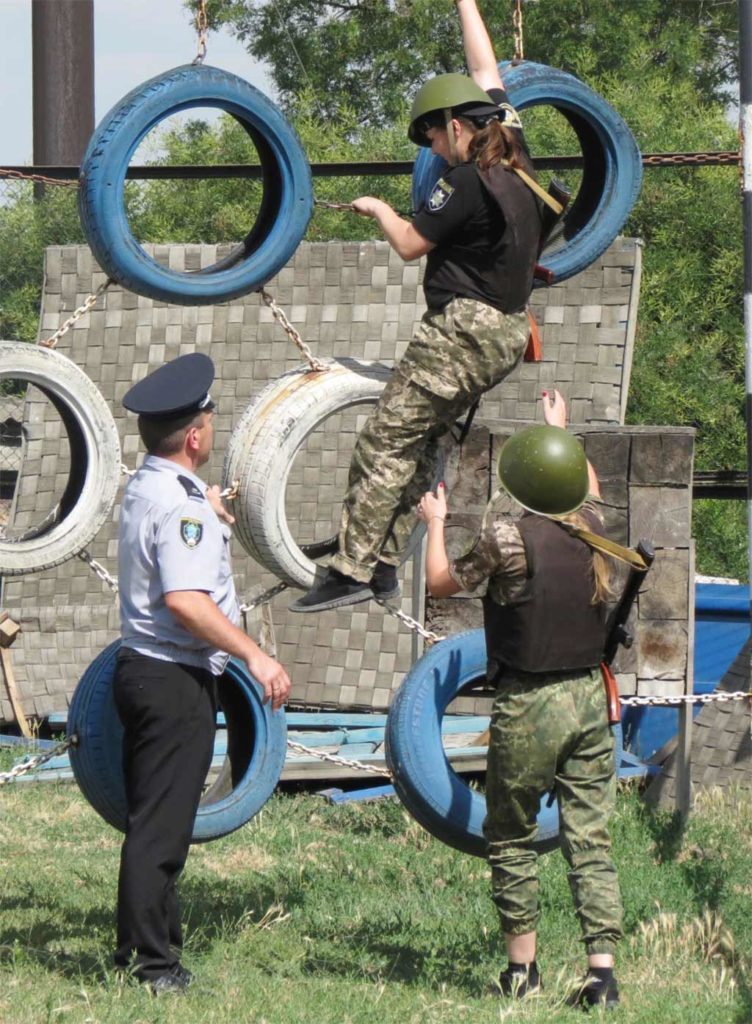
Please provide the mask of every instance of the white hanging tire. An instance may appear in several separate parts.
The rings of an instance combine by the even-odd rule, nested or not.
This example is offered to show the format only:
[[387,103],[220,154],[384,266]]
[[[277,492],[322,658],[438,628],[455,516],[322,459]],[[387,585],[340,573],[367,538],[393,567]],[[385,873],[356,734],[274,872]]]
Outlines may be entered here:
[[70,450],[70,475],[54,517],[49,517],[37,528],[27,531],[17,540],[0,538],[0,576],[12,576],[41,571],[55,566],[78,554],[90,543],[108,517],[114,504],[120,480],[121,453],[118,432],[111,412],[102,395],[87,375],[71,360],[54,350],[26,343],[2,340],[0,344],[0,381],[19,380],[35,385],[57,410],[67,434]]
[[[293,462],[311,435],[337,414],[358,412],[360,406],[365,417],[378,400],[392,371],[382,364],[343,359],[332,363],[326,372],[314,372],[303,366],[288,372],[265,387],[248,407],[232,432],[224,463],[224,486],[238,482],[239,493],[231,509],[236,520],[235,534],[246,551],[257,561],[290,586],[308,589],[323,571],[310,556],[317,544],[300,544],[292,535],[286,511],[286,498]],[[406,556],[412,552],[422,539],[424,527],[417,523]],[[335,446],[334,431],[327,429],[328,444]],[[344,486],[337,493],[337,513],[344,493]],[[336,532],[336,524],[329,532]]]

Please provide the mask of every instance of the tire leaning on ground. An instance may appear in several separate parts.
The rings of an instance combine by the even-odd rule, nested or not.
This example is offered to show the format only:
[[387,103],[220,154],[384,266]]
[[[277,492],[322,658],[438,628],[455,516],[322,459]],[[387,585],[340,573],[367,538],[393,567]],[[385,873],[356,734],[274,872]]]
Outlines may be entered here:
[[[366,410],[377,402],[392,371],[382,364],[343,359],[324,372],[313,372],[302,366],[286,373],[266,386],[249,406],[233,430],[226,452],[223,474],[224,487],[239,482],[239,495],[232,505],[236,537],[251,556],[290,586],[308,589],[323,571],[294,539],[289,528],[286,507],[286,493],[292,464],[307,438],[331,416],[360,405]],[[421,541],[425,528],[417,521],[405,558]]]
[[[639,194],[642,178],[641,156],[633,135],[621,116],[599,95],[572,75],[560,70],[532,62],[514,65],[504,62],[499,65],[511,103],[519,111],[541,105],[551,105],[563,115],[577,135],[584,161],[579,191],[563,219],[563,227],[542,254],[540,262],[554,272],[556,281],[562,281],[584,270],[598,258],[616,238]],[[413,169],[412,200],[416,211],[426,201],[434,185],[448,165],[425,148],[420,148]]]
[[[263,690],[240,662],[232,658],[219,682],[219,694],[227,725],[229,752],[217,778],[204,794],[195,820],[192,842],[204,842],[229,834],[248,822],[265,804],[277,786],[285,761],[287,732],[284,712],[272,712],[269,705],[263,703]],[[78,738],[69,753],[74,774],[83,794],[104,820],[120,831],[125,831],[127,813],[122,764],[122,729],[115,706],[112,687],[116,658],[120,645],[118,639],[101,652],[84,673],[75,690],[69,710],[67,734]]]
[[[398,796],[411,815],[429,832],[443,842],[463,852],[482,857],[486,857],[486,843],[482,832],[487,807],[484,794],[471,788],[450,766],[442,745],[441,724],[446,707],[469,682],[485,680],[487,658],[484,630],[478,629],[453,635],[432,647],[410,670],[390,706],[385,734],[386,758]],[[547,794],[541,801],[535,845],[540,853],[558,844],[559,822],[556,803],[549,805]],[[621,729],[617,726],[615,732],[617,766],[621,759]]]
[[[0,341],[0,381],[21,381],[35,385],[57,410],[67,434],[70,452],[70,475],[53,517],[49,515],[37,528],[27,530],[19,540],[0,539],[0,576],[9,576],[41,571],[55,566],[78,554],[94,537],[108,517],[114,504],[120,480],[121,454],[118,433],[112,414],[102,395],[85,373],[67,357],[51,349],[15,341]],[[27,443],[27,449],[38,440],[32,435]]]
[[[311,170],[294,129],[267,97],[244,80],[217,68],[193,64],[175,68],[138,86],[113,107],[97,127],[86,150],[80,173],[79,212],[89,245],[103,270],[125,288],[155,299],[184,304],[220,303],[262,287],[289,260],[303,237],[313,209]],[[198,106],[215,107],[232,115],[245,129],[255,145],[262,169],[263,199],[255,222],[245,240],[220,262],[199,271],[183,272],[159,264],[142,249],[129,227],[124,200],[124,183],[129,162],[142,139],[162,120],[175,113]]]

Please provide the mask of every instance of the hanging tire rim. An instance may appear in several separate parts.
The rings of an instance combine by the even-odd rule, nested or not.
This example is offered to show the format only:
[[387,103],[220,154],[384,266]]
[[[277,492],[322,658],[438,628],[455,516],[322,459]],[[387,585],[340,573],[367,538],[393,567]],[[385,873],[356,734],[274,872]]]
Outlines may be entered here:
[[[16,539],[0,534],[0,575],[9,576],[45,570],[55,566],[78,554],[94,537],[111,513],[120,480],[121,453],[118,433],[111,411],[90,378],[70,359],[51,349],[15,341],[0,341],[0,381],[15,381],[34,385],[54,407],[61,419],[68,439],[70,458],[70,472],[63,493],[54,507],[39,525],[27,529]],[[43,442],[32,436],[29,445]]]
[[[385,734],[386,758],[398,796],[412,816],[429,832],[443,842],[463,852],[482,857],[486,857],[487,847],[483,832],[486,809],[485,794],[473,789],[451,768],[442,744],[441,722],[447,706],[466,686],[485,681],[487,660],[484,630],[480,629],[455,634],[435,645],[416,663],[406,677],[390,706]],[[540,853],[558,844],[559,822],[557,805],[545,794],[541,801],[535,845]],[[618,759],[621,751],[621,730],[617,727],[615,739]]]
[[[218,303],[246,294],[263,286],[291,257],[303,237],[313,209],[310,168],[294,129],[267,97],[244,80],[219,69],[202,65],[184,65],[150,80],[130,92],[106,116],[92,135],[81,168],[78,208],[87,240],[100,266],[123,287],[158,300],[186,304]],[[249,134],[257,151],[261,165],[263,196],[255,223],[242,243],[222,260],[203,270],[183,273],[160,264],[146,253],[135,239],[127,219],[124,198],[124,184],[129,162],[142,139],[165,117],[197,106],[217,108],[233,116]]]
[[[567,211],[556,237],[542,254],[540,262],[554,272],[556,281],[563,281],[587,268],[601,255],[616,238],[639,194],[642,178],[641,156],[633,135],[621,116],[599,95],[572,75],[531,61],[515,65],[504,62],[499,65],[512,106],[521,111],[539,105],[551,105],[565,117],[577,136],[583,157],[582,179],[577,195]],[[448,164],[425,148],[420,148],[414,165],[412,191],[413,206],[417,210],[424,204],[434,185]]]
[[[249,406],[232,432],[224,462],[224,487],[238,482],[239,494],[232,507],[236,537],[253,558],[289,585],[307,590],[324,571],[313,559],[329,552],[336,539],[351,450],[340,442],[343,435],[352,435],[353,444],[369,413],[379,398],[392,371],[384,365],[345,359],[332,363],[327,372],[316,372],[300,366],[267,385]],[[306,534],[305,543],[293,537],[287,510],[288,497],[295,501],[297,521]],[[421,542],[426,527],[417,522],[405,555],[406,559]],[[318,502],[316,489],[321,484],[329,493],[329,503]]]
[[[219,695],[227,726],[227,754],[217,777],[204,794],[195,820],[192,842],[204,842],[229,834],[248,822],[265,804],[277,786],[285,761],[287,732],[284,711],[273,712],[263,701],[263,690],[241,663],[232,658],[219,682]],[[69,753],[74,774],[83,794],[104,820],[120,831],[126,831],[127,810],[122,763],[122,728],[115,705],[112,688],[117,654],[121,643],[117,640],[104,649],[85,671],[73,695],[68,716],[68,736],[77,738]]]

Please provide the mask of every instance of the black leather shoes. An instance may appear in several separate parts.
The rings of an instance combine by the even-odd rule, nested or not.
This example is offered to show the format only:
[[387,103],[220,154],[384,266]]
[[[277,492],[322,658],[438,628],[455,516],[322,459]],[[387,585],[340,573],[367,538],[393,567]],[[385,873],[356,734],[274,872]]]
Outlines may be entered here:
[[192,973],[177,962],[169,971],[148,982],[150,988],[154,995],[177,994],[185,994],[193,978]]

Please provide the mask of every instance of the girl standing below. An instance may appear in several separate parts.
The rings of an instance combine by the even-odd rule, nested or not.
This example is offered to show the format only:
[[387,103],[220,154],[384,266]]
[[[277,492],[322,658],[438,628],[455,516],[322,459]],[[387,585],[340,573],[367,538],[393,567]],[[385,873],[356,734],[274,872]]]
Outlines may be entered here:
[[500,484],[528,511],[519,520],[489,516],[469,554],[449,562],[443,537],[447,505],[443,487],[422,497],[417,513],[428,529],[426,570],[429,593],[441,599],[489,580],[483,605],[488,657],[488,679],[497,689],[491,720],[487,776],[487,816],[484,827],[492,873],[493,898],[498,908],[509,961],[498,982],[503,995],[522,997],[541,988],[536,955],[536,928],[539,916],[536,849],[533,845],[541,796],[554,789],[560,815],[560,841],[588,959],[588,971],[572,1001],[584,1006],[616,1007],[620,998],[613,973],[615,945],[622,935],[622,907],[616,870],[611,858],[608,822],[615,800],[614,742],[607,718],[607,704],[600,668],[606,641],[604,603],[610,592],[606,559],[568,531],[560,521],[603,535],[601,518],[587,496],[599,497],[598,482],[578,441],[565,431],[565,404],[556,390],[551,403],[544,391],[544,425],[524,429],[505,443],[499,461]]

